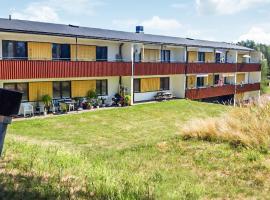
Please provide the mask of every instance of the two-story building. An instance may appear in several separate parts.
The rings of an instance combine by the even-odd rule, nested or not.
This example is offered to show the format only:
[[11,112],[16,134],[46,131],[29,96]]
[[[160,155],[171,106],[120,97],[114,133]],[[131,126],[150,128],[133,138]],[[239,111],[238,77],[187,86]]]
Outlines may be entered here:
[[257,98],[260,94],[261,68],[260,69],[261,53],[248,48],[229,43],[208,41],[185,38],[162,36],[146,34],[140,31],[134,33],[76,26],[9,19],[0,19],[0,87],[22,91],[24,101],[35,102],[40,100],[42,96],[47,94],[56,99],[66,98],[85,97],[89,90],[95,90],[99,96],[104,96],[110,99],[124,87],[135,102],[152,100],[158,91],[169,91],[177,98],[200,99],[209,100],[235,98],[239,100]]

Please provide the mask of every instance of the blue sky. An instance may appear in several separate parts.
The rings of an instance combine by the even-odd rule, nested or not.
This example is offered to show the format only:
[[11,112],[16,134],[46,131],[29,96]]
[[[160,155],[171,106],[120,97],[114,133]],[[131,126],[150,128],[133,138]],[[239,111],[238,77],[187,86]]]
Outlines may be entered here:
[[144,25],[146,33],[170,35],[172,36],[187,37],[220,41],[233,42],[245,39],[252,39],[256,41],[270,44],[270,0],[162,0],[137,0],[135,1],[121,0],[26,0],[0,0],[1,4],[0,11],[0,17],[7,18],[10,13],[14,19],[25,19],[57,23],[74,24],[84,26],[113,29],[128,31],[134,31],[136,25]]

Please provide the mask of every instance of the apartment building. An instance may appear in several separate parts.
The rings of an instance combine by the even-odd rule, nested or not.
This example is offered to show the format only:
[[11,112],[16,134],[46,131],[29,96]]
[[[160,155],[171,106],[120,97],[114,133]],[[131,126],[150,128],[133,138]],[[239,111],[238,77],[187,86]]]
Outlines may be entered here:
[[152,100],[158,91],[169,91],[177,98],[181,98],[209,100],[235,98],[240,101],[259,97],[260,93],[261,69],[260,63],[262,55],[252,49],[228,43],[199,40],[184,38],[153,35],[143,33],[140,26],[135,33],[67,25],[8,19],[0,19],[0,87],[19,90],[24,93],[23,101],[36,102],[40,100],[42,96],[48,94],[55,99],[66,98],[85,97],[89,90],[95,90],[98,95],[110,99],[123,87],[132,97],[132,101],[136,102]]

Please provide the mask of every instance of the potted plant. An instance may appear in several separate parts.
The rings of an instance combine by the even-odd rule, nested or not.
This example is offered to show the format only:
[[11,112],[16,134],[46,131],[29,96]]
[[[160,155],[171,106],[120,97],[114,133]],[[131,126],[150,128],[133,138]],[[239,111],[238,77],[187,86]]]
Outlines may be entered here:
[[125,95],[124,100],[124,105],[126,106],[130,106],[131,104],[131,96],[129,95]]
[[96,101],[96,108],[99,108],[102,102],[103,101],[99,98],[97,98]]
[[65,103],[60,103],[60,109],[62,112],[62,113],[66,114],[68,110],[68,105]]
[[44,95],[43,97],[42,95],[42,101],[44,104],[44,115],[47,115],[48,112],[52,103],[52,97],[48,95]]

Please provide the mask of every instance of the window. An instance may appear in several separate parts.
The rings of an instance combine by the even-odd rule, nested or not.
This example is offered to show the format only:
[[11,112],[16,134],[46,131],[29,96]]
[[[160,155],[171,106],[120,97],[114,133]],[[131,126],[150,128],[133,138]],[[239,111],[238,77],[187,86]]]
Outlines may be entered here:
[[198,61],[201,62],[205,62],[205,52],[198,52]]
[[96,83],[96,92],[98,96],[104,96],[108,95],[107,86],[107,80],[97,80]]
[[107,61],[108,57],[108,48],[106,47],[101,47],[97,46],[96,49],[96,60],[99,61]]
[[28,83],[5,83],[4,86],[5,89],[14,90],[18,91],[23,93],[22,100],[23,101],[28,101],[29,97],[28,99]]
[[134,84],[133,82],[134,87],[133,85],[134,89],[135,94],[136,93],[140,93],[141,91],[141,84],[140,79],[134,79]]
[[221,53],[216,53],[216,63],[221,63]]
[[53,44],[52,47],[52,54],[53,60],[70,60],[70,45],[68,44]]
[[161,61],[164,62],[170,62],[170,50],[161,50]]
[[28,59],[27,50],[27,44],[26,42],[12,41],[5,41],[5,39],[2,43],[2,47],[3,59]]
[[203,87],[204,85],[204,77],[197,77],[197,87]]
[[170,85],[169,84],[170,80],[169,77],[163,77],[165,78],[160,78],[160,90],[169,90],[170,89]]
[[214,75],[214,84],[219,84],[219,80],[220,80],[218,73],[217,75]]
[[66,82],[54,82],[53,85],[53,98],[55,99],[70,98],[71,96],[71,83],[68,81],[64,81]]

